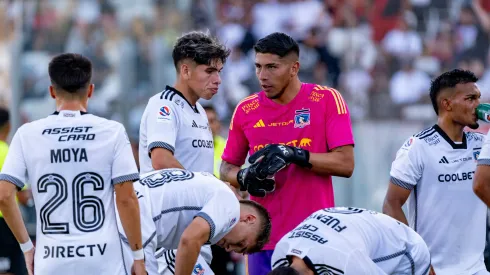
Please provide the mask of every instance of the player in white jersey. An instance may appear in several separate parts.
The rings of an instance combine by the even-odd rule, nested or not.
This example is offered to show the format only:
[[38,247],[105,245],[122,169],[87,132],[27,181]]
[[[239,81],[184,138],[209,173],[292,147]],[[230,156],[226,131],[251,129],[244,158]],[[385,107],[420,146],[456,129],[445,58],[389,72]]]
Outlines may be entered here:
[[[86,113],[88,99],[92,96],[94,85],[90,84],[92,69],[91,62],[83,56],[76,54],[63,54],[53,58],[49,65],[49,74],[51,79],[50,94],[56,101],[57,111],[48,117],[25,124],[16,132],[0,176],[0,209],[24,252],[29,274],[43,275],[60,274],[84,275],[89,274],[129,274],[125,267],[114,208],[116,204],[120,214],[123,227],[129,238],[130,247],[134,255],[134,269],[136,274],[146,274],[143,258],[143,252],[138,203],[133,187],[133,182],[139,178],[131,147],[124,128],[121,124]],[[15,201],[15,190],[21,188],[28,178],[31,187],[38,218],[36,231],[37,243],[37,253],[29,238],[18,207]]]
[[[208,265],[200,255],[197,262],[201,246],[205,244],[217,244],[227,249],[242,253],[251,253],[259,250],[268,242],[271,226],[269,215],[264,207],[252,201],[244,200],[239,201],[237,194],[232,191],[231,187],[208,172],[192,172],[180,169],[164,169],[152,172],[142,176],[135,188],[140,204],[143,238],[146,255],[147,269],[150,275],[166,273],[191,275],[193,269],[198,270],[198,274],[213,274]],[[158,248],[169,249],[158,253],[160,267],[158,272],[156,264],[154,252]],[[126,248],[126,257],[131,257]],[[171,249],[177,249],[176,253]]]
[[[179,38],[174,47],[172,54],[177,73],[177,80],[174,87],[167,86],[164,91],[150,98],[141,121],[140,131],[139,155],[141,174],[155,170],[169,168],[179,168],[194,171],[214,172],[214,149],[213,138],[206,114],[202,106],[197,102],[199,98],[210,99],[216,93],[221,82],[220,73],[230,52],[225,46],[207,34],[200,32],[190,32]],[[202,255],[210,264],[212,259],[211,247],[203,247]]]
[[[475,110],[480,100],[480,92],[476,84],[477,78],[470,71],[454,70],[437,77],[432,83],[430,94],[433,105],[438,117],[437,124],[409,138],[397,153],[390,172],[391,179],[383,207],[383,212],[410,226],[419,233],[427,244],[431,253],[433,271],[438,275],[477,274],[488,274],[485,268],[483,254],[485,245],[486,217],[487,208],[473,192],[472,183],[476,167],[477,158],[482,146],[483,134],[464,131],[464,127],[478,128]],[[408,222],[401,207],[408,200]]]
[[[428,248],[422,238],[411,228],[386,215],[365,209],[349,207],[326,208],[315,212],[307,218],[298,226],[282,238],[276,246],[272,258],[272,269],[284,266],[289,266],[300,274],[333,274],[356,275],[399,274],[428,275],[430,264],[430,256]],[[281,269],[268,274],[284,275],[289,273],[288,269]]]

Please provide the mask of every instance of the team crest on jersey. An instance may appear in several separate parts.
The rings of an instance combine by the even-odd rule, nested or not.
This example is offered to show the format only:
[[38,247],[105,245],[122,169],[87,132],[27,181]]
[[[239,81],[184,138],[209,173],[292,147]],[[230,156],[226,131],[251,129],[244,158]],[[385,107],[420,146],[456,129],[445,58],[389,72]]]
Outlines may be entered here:
[[309,125],[310,125],[310,109],[300,109],[302,110],[297,110],[295,111],[294,122],[294,128],[303,128]]
[[474,148],[473,151],[473,158],[476,162],[477,161],[480,153],[481,148]]
[[203,275],[205,271],[205,270],[202,266],[202,265],[198,263],[198,264],[195,265],[193,272],[193,274],[199,275]]

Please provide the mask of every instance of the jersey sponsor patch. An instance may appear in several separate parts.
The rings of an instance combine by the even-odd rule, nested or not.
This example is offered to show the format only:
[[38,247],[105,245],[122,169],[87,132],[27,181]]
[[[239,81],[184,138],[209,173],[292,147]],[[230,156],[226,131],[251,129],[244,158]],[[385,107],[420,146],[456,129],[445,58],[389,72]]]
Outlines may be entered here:
[[205,270],[202,266],[202,265],[198,263],[198,264],[195,265],[193,272],[193,274],[197,275],[201,275],[204,274]]
[[168,106],[164,106],[160,108],[158,114],[158,120],[170,120],[171,110]]

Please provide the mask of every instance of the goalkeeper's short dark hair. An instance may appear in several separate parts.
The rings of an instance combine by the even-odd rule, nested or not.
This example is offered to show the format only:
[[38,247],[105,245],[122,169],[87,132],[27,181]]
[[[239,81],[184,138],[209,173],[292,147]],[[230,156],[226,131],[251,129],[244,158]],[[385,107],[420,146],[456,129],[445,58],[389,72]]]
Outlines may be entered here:
[[300,273],[291,267],[278,267],[268,273],[267,275],[300,275]]
[[57,89],[60,89],[69,93],[76,93],[87,88],[90,83],[92,76],[92,64],[90,60],[80,54],[70,53],[65,53],[54,57],[50,62],[48,70],[52,85]]
[[252,208],[257,212],[260,219],[259,231],[257,237],[257,244],[253,247],[247,251],[247,254],[252,254],[261,251],[265,245],[269,242],[271,231],[271,218],[269,213],[264,206],[254,201],[248,200],[240,200],[240,204],[246,205]]
[[298,43],[290,36],[284,33],[280,32],[276,32],[271,34],[270,34],[261,39],[254,45],[254,49],[256,53],[268,54],[274,54],[283,57],[291,53],[294,53],[299,56],[300,51]]
[[186,59],[190,59],[199,65],[210,65],[215,60],[219,60],[224,64],[232,51],[229,49],[216,38],[203,32],[197,31],[192,31],[178,38],[174,46],[172,54],[173,59],[177,72],[179,72],[179,63]]
[[4,107],[0,107],[0,128],[1,128],[7,124],[10,120],[9,110],[8,109]]
[[430,93],[430,98],[434,109],[437,115],[439,114],[437,99],[438,96],[441,91],[447,88],[454,88],[457,84],[476,83],[478,80],[474,73],[468,70],[456,69],[449,71],[442,74],[436,78],[431,82]]

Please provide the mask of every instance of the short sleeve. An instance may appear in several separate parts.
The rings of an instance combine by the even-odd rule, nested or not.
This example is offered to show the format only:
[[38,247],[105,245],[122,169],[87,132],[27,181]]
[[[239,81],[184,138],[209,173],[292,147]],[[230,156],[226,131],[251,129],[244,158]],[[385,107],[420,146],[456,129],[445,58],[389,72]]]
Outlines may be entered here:
[[329,150],[339,147],[347,145],[353,145],[354,141],[350,116],[349,110],[347,105],[340,93],[334,89],[329,89],[325,91],[326,95],[326,128],[327,145]]
[[135,181],[139,179],[139,175],[133,153],[130,142],[125,129],[120,123],[116,133],[117,137],[115,144],[114,151],[114,157],[112,165],[112,183],[116,184],[129,181]]
[[357,249],[350,254],[345,268],[344,269],[344,274],[368,275],[388,275],[383,270],[374,263],[366,253]]
[[209,223],[210,227],[210,232],[209,243],[214,244],[216,243],[238,223],[240,216],[240,206],[238,200],[231,190],[226,189],[229,188],[223,183],[224,188],[214,193],[203,207],[194,217],[201,217]]
[[175,146],[178,129],[179,121],[177,110],[173,102],[163,99],[150,100],[146,112],[146,127],[148,150],[149,154],[153,148],[163,148],[175,153]]
[[486,136],[480,153],[478,157],[477,164],[480,165],[490,165],[490,131],[489,131]]
[[390,173],[391,181],[392,183],[409,190],[413,189],[414,187],[420,179],[423,171],[422,148],[421,140],[415,137],[410,137],[397,152],[396,157],[392,164]]
[[27,176],[27,167],[22,145],[22,140],[23,128],[21,126],[15,134],[13,138],[6,158],[0,174],[0,179],[11,183],[18,187],[19,191],[23,188],[25,184]]
[[244,164],[249,148],[249,143],[246,137],[242,127],[242,121],[243,113],[239,110],[240,106],[239,104],[235,110],[230,125],[229,132],[224,151],[222,155],[222,160],[237,166],[240,166]]

